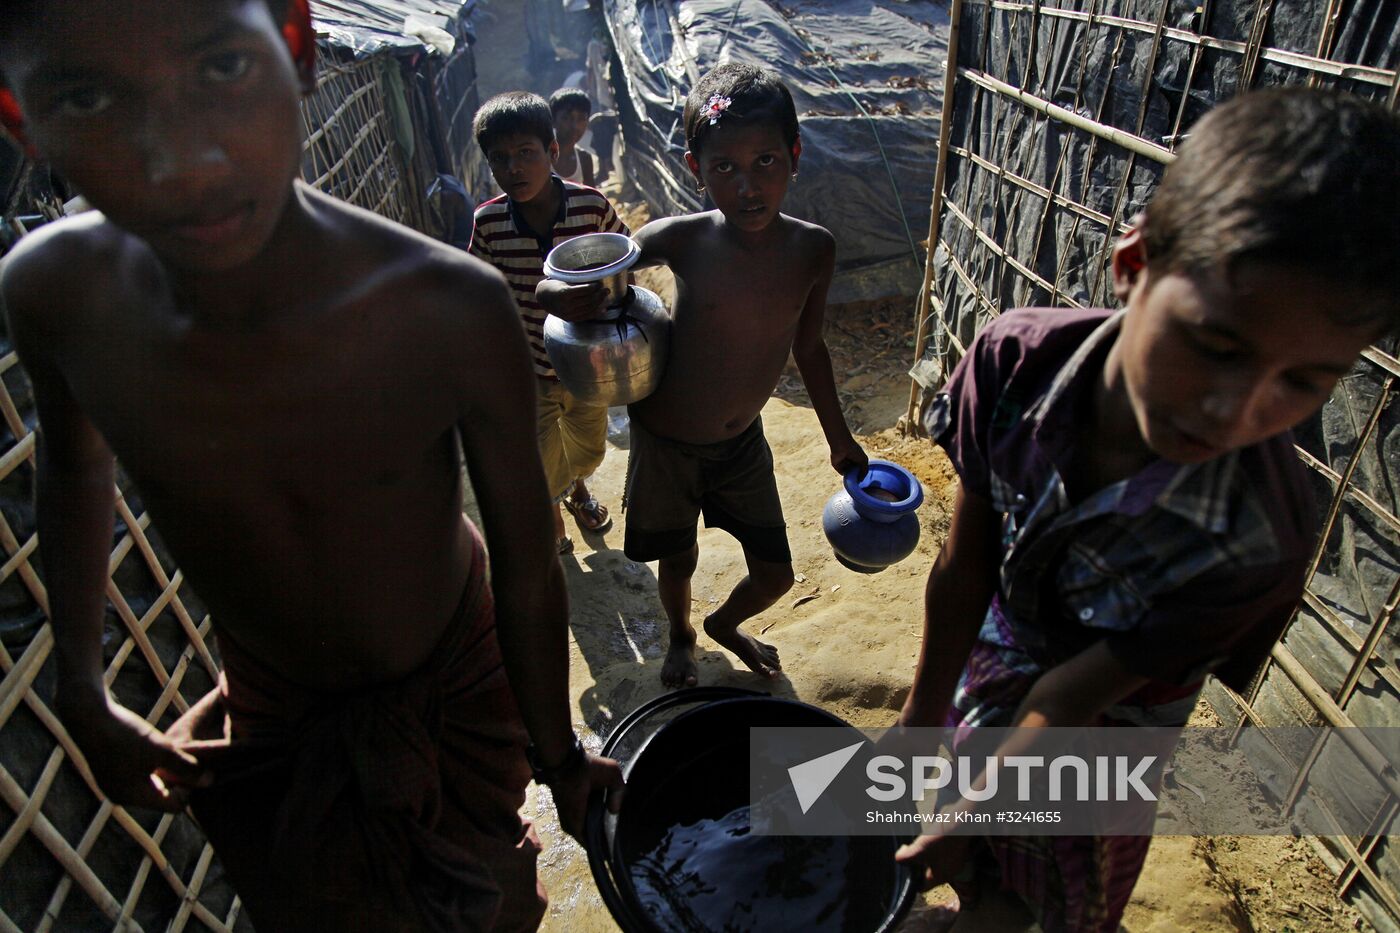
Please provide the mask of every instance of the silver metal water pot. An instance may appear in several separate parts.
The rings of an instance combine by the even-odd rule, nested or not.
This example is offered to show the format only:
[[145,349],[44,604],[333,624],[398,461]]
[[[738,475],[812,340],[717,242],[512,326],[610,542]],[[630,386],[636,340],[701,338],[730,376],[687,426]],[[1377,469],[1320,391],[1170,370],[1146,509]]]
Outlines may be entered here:
[[632,238],[620,234],[600,233],[577,236],[550,250],[543,267],[547,276],[572,284],[602,281],[608,292],[608,305],[603,318],[572,323],[549,314],[543,327],[546,352],[562,385],[575,397],[587,403],[608,406],[623,405],[640,400],[655,390],[661,379],[667,355],[670,318],[659,297],[647,289],[627,284],[628,271],[638,258],[639,250]]

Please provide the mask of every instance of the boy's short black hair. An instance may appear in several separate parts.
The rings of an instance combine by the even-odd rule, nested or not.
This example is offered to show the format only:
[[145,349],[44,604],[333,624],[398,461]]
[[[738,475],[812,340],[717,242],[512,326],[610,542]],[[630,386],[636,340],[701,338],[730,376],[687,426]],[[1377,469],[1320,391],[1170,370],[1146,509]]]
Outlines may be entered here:
[[[43,0],[4,0],[5,14],[0,20],[0,38],[6,37],[21,25],[21,17],[33,14]],[[291,0],[263,0],[273,16],[275,22],[280,23],[287,14]]]
[[[5,8],[4,16],[0,16],[0,42],[7,41],[25,26],[33,24],[24,21],[24,17],[32,16],[42,0],[4,0]],[[287,15],[288,7],[292,0],[263,0],[276,22],[281,24]],[[3,62],[0,62],[0,87],[7,87],[3,72]]]
[[553,92],[549,99],[549,107],[553,115],[569,111],[581,112],[586,115],[590,114],[592,109],[592,103],[587,93],[578,87],[562,87]]
[[1362,307],[1338,307],[1328,315],[1346,324],[1386,320],[1388,330],[1400,323],[1400,116],[1353,94],[1290,86],[1250,92],[1214,108],[1195,125],[1146,208],[1142,229],[1150,270],[1191,273],[1222,267],[1228,272],[1247,260],[1313,273],[1350,293],[1365,292],[1382,299]]
[[555,140],[553,117],[549,104],[537,94],[520,91],[501,93],[489,99],[479,108],[473,122],[474,135],[483,152],[488,152],[492,144],[502,137],[515,134],[531,135],[540,139],[547,150]]
[[[736,123],[744,125],[773,125],[779,128],[789,149],[796,143],[799,135],[797,115],[791,93],[775,73],[767,69],[739,63],[726,63],[715,68],[700,79],[687,97],[683,116],[688,150],[698,157],[704,141],[712,127]],[[726,98],[730,101],[715,124],[710,123],[709,102],[714,97]]]

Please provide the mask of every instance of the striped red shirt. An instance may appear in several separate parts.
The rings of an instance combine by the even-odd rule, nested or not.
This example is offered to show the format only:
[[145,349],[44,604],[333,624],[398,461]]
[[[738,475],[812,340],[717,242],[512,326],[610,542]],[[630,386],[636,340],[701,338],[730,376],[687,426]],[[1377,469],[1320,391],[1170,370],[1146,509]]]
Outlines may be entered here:
[[535,374],[553,380],[557,378],[545,352],[543,337],[543,325],[547,313],[536,300],[535,287],[544,276],[543,265],[547,252],[560,242],[584,234],[598,232],[631,234],[606,197],[597,190],[552,176],[553,183],[563,188],[559,211],[551,231],[541,234],[530,229],[514,203],[504,194],[482,203],[475,212],[475,229],[469,252],[498,269],[507,279],[524,322],[532,352]]

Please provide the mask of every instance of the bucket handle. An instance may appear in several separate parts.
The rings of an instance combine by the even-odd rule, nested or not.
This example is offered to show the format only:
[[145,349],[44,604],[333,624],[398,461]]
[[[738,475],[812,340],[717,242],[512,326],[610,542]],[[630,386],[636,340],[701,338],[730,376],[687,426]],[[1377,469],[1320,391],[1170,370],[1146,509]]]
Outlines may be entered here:
[[[584,847],[601,897],[610,912],[629,933],[651,929],[650,925],[639,920],[621,896],[606,857],[607,847],[604,826],[606,795],[601,789],[590,796],[585,818]],[[645,703],[620,720],[600,752],[603,757],[610,757],[624,736],[639,723],[655,714],[680,705],[770,695],[763,692],[731,687],[712,686],[694,688],[662,694]]]

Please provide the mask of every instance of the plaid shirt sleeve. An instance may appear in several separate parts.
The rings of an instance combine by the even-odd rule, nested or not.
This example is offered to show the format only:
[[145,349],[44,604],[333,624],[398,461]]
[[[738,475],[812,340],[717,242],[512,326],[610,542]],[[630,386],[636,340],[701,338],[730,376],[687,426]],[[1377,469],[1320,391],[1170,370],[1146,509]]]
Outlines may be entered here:
[[931,439],[945,449],[965,489],[983,498],[991,498],[991,480],[987,452],[988,430],[988,406],[996,400],[995,387],[995,363],[987,328],[979,333],[955,368],[941,392],[935,397],[924,417],[924,425]]

